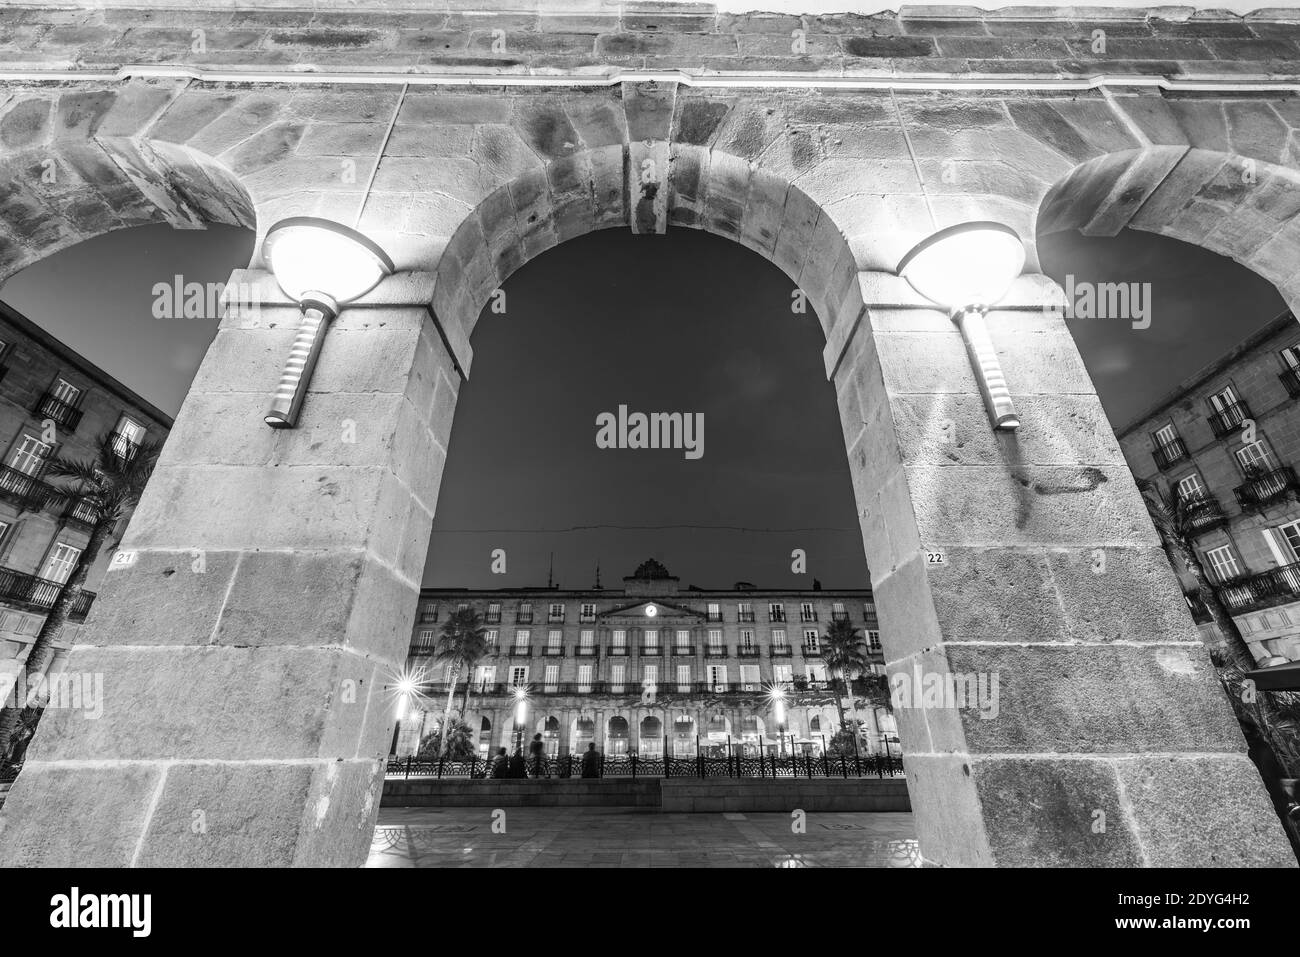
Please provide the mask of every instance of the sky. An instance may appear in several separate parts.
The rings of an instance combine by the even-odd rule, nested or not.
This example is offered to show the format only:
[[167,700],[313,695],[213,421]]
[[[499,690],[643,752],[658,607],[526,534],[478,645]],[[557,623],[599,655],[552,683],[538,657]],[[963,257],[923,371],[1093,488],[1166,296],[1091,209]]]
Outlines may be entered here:
[[[861,588],[867,577],[835,397],[822,365],[823,337],[815,315],[791,312],[792,283],[777,267],[727,239],[681,228],[663,237],[634,235],[626,229],[592,233],[536,257],[507,280],[505,314],[485,312],[473,335],[474,375],[461,392],[441,489],[425,585],[509,588],[545,584],[550,572],[562,587],[589,588],[598,562],[604,587],[616,587],[645,558],[655,556],[686,584],[722,589],[743,580],[765,587]],[[181,232],[160,224],[108,234],[47,258],[0,286],[0,297],[169,414],[175,414],[214,331],[215,319],[154,319],[154,285],[180,274],[185,281],[220,282],[249,260],[253,234],[233,227]],[[1069,323],[1113,425],[1122,426],[1183,379],[1275,317],[1285,306],[1271,285],[1228,259],[1164,237],[1127,231],[1109,240],[1064,233],[1039,239],[1044,270],[1060,282],[1150,282],[1151,325],[1141,330],[1122,320],[1076,319]],[[689,460],[681,449],[598,449],[597,416],[629,412],[703,413],[703,456]],[[506,550],[506,575],[491,574],[493,550]],[[792,574],[792,550],[807,554],[807,575]]]

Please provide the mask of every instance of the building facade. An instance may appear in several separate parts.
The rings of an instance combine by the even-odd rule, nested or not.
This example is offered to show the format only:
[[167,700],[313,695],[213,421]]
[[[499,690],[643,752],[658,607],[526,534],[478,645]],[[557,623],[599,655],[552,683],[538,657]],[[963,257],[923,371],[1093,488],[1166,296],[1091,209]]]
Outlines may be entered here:
[[[1120,444],[1137,480],[1153,482],[1167,503],[1184,502],[1196,553],[1221,599],[1233,616],[1257,661],[1277,656],[1300,661],[1300,489],[1295,468],[1300,461],[1300,324],[1287,312],[1221,358],[1181,384],[1149,411],[1119,433]],[[1195,594],[1196,582],[1185,570],[1176,569],[1198,622],[1205,628],[1214,628]]]
[[[822,657],[822,639],[833,620],[848,619],[868,643],[873,674],[852,684],[871,750],[899,749],[892,719],[880,704],[885,671],[871,590],[769,590],[739,582],[729,591],[684,587],[658,562],[650,559],[625,579],[623,590],[542,588],[489,590],[423,589],[407,668],[422,683],[418,704],[407,708],[394,736],[393,751],[401,757],[415,752],[423,735],[440,723],[447,696],[446,670],[432,661],[441,623],[459,608],[470,607],[483,617],[491,650],[456,691],[456,704],[475,733],[479,756],[497,747],[510,748],[540,732],[551,756],[583,751],[592,743],[607,754],[694,756],[698,752],[821,751],[839,728],[835,688]],[[847,695],[839,701],[848,717],[854,706]],[[521,693],[527,694],[519,723]],[[868,684],[877,694],[868,701]]]
[[[6,694],[50,608],[88,542],[93,514],[85,502],[59,494],[62,481],[49,479],[45,472],[52,456],[93,462],[99,437],[109,433],[124,452],[146,441],[161,443],[172,425],[172,419],[8,306],[0,302],[0,441],[4,447],[0,466],[0,691]],[[122,528],[118,528],[96,558],[71,614],[62,644],[71,645],[95,598],[95,592]]]

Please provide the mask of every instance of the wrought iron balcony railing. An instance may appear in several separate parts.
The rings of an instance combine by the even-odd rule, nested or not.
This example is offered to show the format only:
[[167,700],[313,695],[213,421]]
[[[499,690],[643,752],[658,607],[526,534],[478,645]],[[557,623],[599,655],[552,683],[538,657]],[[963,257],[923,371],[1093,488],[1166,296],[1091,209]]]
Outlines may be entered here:
[[723,621],[723,617],[720,611],[716,613],[711,612],[707,614],[706,619],[709,622],[717,622],[719,623]]
[[769,622],[786,622],[786,617],[783,610],[769,611]]
[[1291,398],[1300,398],[1300,370],[1292,369],[1288,369],[1279,375],[1279,379],[1286,389]]
[[801,622],[805,623],[818,621],[818,614],[815,610],[810,612],[801,612],[800,617]]
[[770,648],[770,657],[774,658],[779,657],[792,657],[792,648],[788,645],[775,645]]
[[139,444],[132,436],[114,429],[110,437],[112,450],[120,457],[128,461],[136,455],[139,449]]
[[756,646],[740,646],[737,650],[737,656],[744,658],[756,658],[760,656],[760,649]]
[[1153,458],[1158,468],[1163,471],[1188,458],[1188,452],[1184,443],[1179,437],[1164,442],[1158,443],[1153,451]]
[[1251,412],[1246,402],[1240,400],[1216,411],[1207,419],[1216,437],[1222,438],[1239,429],[1244,420],[1251,417]]
[[672,650],[672,656],[679,657],[694,656],[695,652],[695,649],[693,645],[677,645]]
[[726,658],[728,653],[726,646],[716,645],[706,645],[704,652],[705,658]]
[[532,650],[531,646],[517,646],[510,646],[505,653],[509,657],[532,657]]
[[544,646],[542,653],[544,657],[565,657],[565,649],[561,646]]
[[1285,466],[1269,472],[1250,477],[1246,482],[1234,489],[1234,493],[1242,510],[1258,510],[1282,498],[1297,488],[1296,474],[1292,467]]
[[738,622],[754,623],[755,619],[754,612],[750,611],[751,612],[738,612]]
[[36,476],[30,475],[19,470],[8,466],[0,466],[0,496],[11,500],[26,510],[39,511],[54,497],[60,493]]
[[820,658],[822,654],[820,646],[810,646],[806,645],[802,647],[803,658]]
[[81,410],[59,398],[52,391],[46,391],[40,398],[33,409],[35,415],[42,419],[51,419],[57,424],[69,430],[75,430],[83,415]]
[[1228,522],[1228,517],[1215,497],[1208,494],[1186,500],[1183,505],[1184,512],[1189,529],[1196,535]]
[[[7,568],[0,568],[0,600],[17,603],[38,611],[48,611],[54,604],[63,588],[64,584]],[[95,593],[79,589],[69,612],[69,620],[83,622],[95,598]]]
[[832,621],[848,621],[849,617],[847,612],[840,612],[832,611]]
[[70,500],[63,512],[63,517],[65,521],[79,525],[87,529],[93,528],[99,517],[98,508],[94,500],[83,497],[77,497]]
[[639,655],[642,657],[657,657],[663,654],[662,646],[655,646],[640,646],[639,651]]
[[521,624],[529,624],[533,623],[533,614],[530,612],[519,612],[516,616],[516,623]]
[[1198,624],[1205,624],[1213,621],[1213,617],[1210,612],[1206,604],[1197,593],[1185,593],[1184,596],[1194,621]]
[[629,653],[629,649],[625,646],[612,646],[607,649],[607,656],[616,657],[626,657]]
[[1215,591],[1229,611],[1235,614],[1291,602],[1300,598],[1300,563],[1292,563],[1256,574],[1241,576],[1215,585]]
[[499,624],[501,621],[501,612],[493,613],[490,612],[485,614],[484,621],[487,624]]
[[599,648],[595,646],[580,646],[575,649],[575,657],[599,657]]
[[417,639],[412,642],[409,651],[409,655],[414,656],[429,656],[435,653],[437,644],[436,640],[428,639]]

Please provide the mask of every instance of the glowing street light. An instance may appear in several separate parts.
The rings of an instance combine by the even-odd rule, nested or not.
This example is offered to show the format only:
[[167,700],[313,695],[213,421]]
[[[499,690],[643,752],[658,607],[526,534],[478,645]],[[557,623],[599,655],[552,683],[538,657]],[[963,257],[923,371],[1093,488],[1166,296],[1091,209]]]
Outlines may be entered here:
[[516,686],[513,691],[516,702],[515,716],[516,732],[516,751],[522,751],[522,734],[526,721],[528,701],[526,688],[522,686]]
[[781,754],[784,758],[785,752],[784,734],[786,717],[785,706],[785,690],[779,685],[774,684],[769,690],[767,695],[774,708],[780,741]]
[[294,428],[330,321],[337,316],[340,306],[369,292],[382,278],[393,273],[395,264],[377,244],[356,231],[332,221],[311,217],[290,217],[277,223],[269,229],[263,244],[263,256],[282,290],[298,303],[303,314],[291,351],[265,420],[271,428]]
[[976,373],[987,409],[996,429],[1012,431],[1021,425],[983,318],[989,307],[1001,300],[1023,267],[1026,254],[1021,239],[1012,228],[993,222],[968,222],[940,230],[911,249],[900,262],[897,271],[922,296],[949,310],[951,318],[957,323]]

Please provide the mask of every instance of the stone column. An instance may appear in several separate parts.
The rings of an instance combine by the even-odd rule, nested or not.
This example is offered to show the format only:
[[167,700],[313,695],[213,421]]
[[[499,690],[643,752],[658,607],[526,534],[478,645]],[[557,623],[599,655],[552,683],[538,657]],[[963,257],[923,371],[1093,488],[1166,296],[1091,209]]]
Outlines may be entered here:
[[[1295,862],[1196,630],[1071,335],[1059,316],[1042,308],[1061,292],[1044,276],[1023,276],[987,323],[1023,424],[1016,434],[992,431],[960,335],[951,321],[893,276],[863,272],[859,281],[865,309],[828,335],[827,366],[836,387],[891,683],[903,705],[896,708],[922,854],[940,865],[1293,866]],[[966,707],[946,707],[925,692],[957,676],[973,692]]]
[[89,722],[67,709],[47,712],[3,813],[0,864],[7,866],[356,866],[365,861],[380,799],[384,759],[394,727],[396,698],[387,691],[405,664],[460,377],[431,313],[432,275],[402,273],[341,313],[329,330],[298,429],[273,431],[262,418],[294,336],[298,315],[265,273],[237,271],[230,284],[255,283],[260,309],[230,307],[204,360],[87,623],[81,630],[68,667],[104,675],[104,715]]

